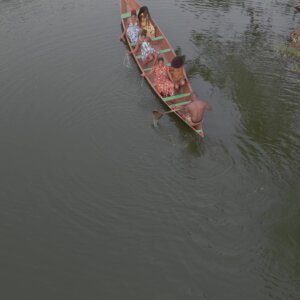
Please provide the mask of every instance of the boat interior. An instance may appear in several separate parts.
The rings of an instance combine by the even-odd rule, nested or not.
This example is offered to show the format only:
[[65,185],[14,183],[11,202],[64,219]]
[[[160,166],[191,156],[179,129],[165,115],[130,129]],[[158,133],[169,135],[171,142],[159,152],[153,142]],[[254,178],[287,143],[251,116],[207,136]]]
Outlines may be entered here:
[[[157,94],[168,106],[173,105],[177,107],[189,103],[190,94],[192,90],[189,82],[187,76],[186,79],[187,84],[183,86],[176,92],[174,96],[167,97],[163,97],[155,90],[154,79],[154,75],[152,74],[145,77],[148,81],[154,90]],[[151,39],[151,45],[155,48],[158,53],[158,57],[163,57],[166,65],[170,66],[170,63],[176,55],[171,45],[158,26],[155,23],[156,29],[156,33],[155,37]],[[121,6],[121,14],[123,25],[127,27],[127,21],[131,14],[131,10],[134,9],[139,10],[140,5],[134,1],[127,1],[123,0]],[[141,56],[139,52],[135,55],[135,59],[141,71],[145,72],[147,74],[151,71],[153,62],[151,62],[145,66],[142,61]],[[133,45],[129,44],[130,49],[133,50]]]

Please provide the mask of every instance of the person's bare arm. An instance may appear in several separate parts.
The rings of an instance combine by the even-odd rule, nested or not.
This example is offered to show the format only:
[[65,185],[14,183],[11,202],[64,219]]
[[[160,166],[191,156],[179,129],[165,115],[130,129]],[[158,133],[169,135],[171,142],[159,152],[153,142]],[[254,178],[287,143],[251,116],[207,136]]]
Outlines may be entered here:
[[120,40],[124,40],[123,41],[125,40],[124,37],[126,33],[126,29],[127,30],[125,27],[123,32],[120,36]]
[[173,83],[173,79],[168,67],[167,68],[167,74],[171,82],[172,81]]

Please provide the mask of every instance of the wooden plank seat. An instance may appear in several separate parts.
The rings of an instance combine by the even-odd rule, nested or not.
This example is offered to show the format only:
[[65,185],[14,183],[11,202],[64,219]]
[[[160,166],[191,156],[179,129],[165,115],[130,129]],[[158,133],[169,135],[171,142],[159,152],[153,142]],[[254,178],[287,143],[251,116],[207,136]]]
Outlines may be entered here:
[[[124,19],[131,17],[131,11],[129,11],[121,14],[121,18]],[[136,13],[138,15],[139,10],[137,10]]]
[[166,102],[182,98],[187,97],[191,95],[191,93],[181,93],[183,94],[179,94],[172,96],[162,98],[163,101]]
[[185,101],[183,102],[178,103],[174,104],[173,105],[173,106],[178,107],[189,104],[190,103],[192,102],[189,101]]
[[[164,39],[164,37],[162,36],[158,36],[150,39],[153,41],[158,41]],[[134,43],[130,43],[131,47],[132,46],[136,45]]]

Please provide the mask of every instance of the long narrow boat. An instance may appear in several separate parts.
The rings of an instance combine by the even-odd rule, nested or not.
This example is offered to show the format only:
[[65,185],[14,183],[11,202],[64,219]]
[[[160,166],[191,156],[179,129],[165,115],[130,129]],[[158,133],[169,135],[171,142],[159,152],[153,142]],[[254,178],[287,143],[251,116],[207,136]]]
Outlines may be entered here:
[[[154,82],[154,74],[146,75],[145,78],[155,93],[168,108],[174,110],[186,104],[190,103],[190,97],[192,92],[192,88],[184,70],[185,75],[187,82],[179,91],[181,91],[173,96],[167,97],[162,97],[158,92],[155,87]],[[176,55],[176,53],[167,39],[155,22],[156,30],[156,36],[152,40],[151,45],[156,49],[159,54],[159,57],[163,57],[166,64],[169,64]],[[141,6],[138,1],[134,0],[120,0],[120,9],[123,31],[126,27],[127,20],[131,15],[131,10],[136,9],[137,13]],[[136,55],[132,54],[141,72],[145,72],[147,74],[151,69],[152,62],[150,62],[149,67],[143,69],[141,57],[138,53]],[[203,135],[203,131],[195,126],[193,126],[187,122],[179,112],[173,112],[196,133],[201,136]],[[132,52],[133,48],[130,42],[126,34],[125,33],[126,40],[129,47]],[[152,20],[154,22],[153,17]]]

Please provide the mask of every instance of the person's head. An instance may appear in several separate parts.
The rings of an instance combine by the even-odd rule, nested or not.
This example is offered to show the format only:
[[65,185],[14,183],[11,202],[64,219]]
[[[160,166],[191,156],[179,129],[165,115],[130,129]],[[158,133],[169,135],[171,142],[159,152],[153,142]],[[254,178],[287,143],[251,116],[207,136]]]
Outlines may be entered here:
[[143,29],[141,33],[141,37],[142,37],[146,38],[147,36],[147,30]]
[[147,6],[142,6],[139,10],[138,17],[140,21],[142,17],[145,18],[149,17],[150,19],[150,14]]
[[132,22],[135,22],[137,18],[136,11],[134,8],[132,11],[131,9],[131,17],[130,17]]
[[171,66],[174,68],[179,68],[183,66],[185,61],[185,56],[181,55],[183,56],[177,56],[173,58],[171,62]]
[[158,65],[162,66],[164,63],[164,58],[163,57],[159,57],[158,60]]

